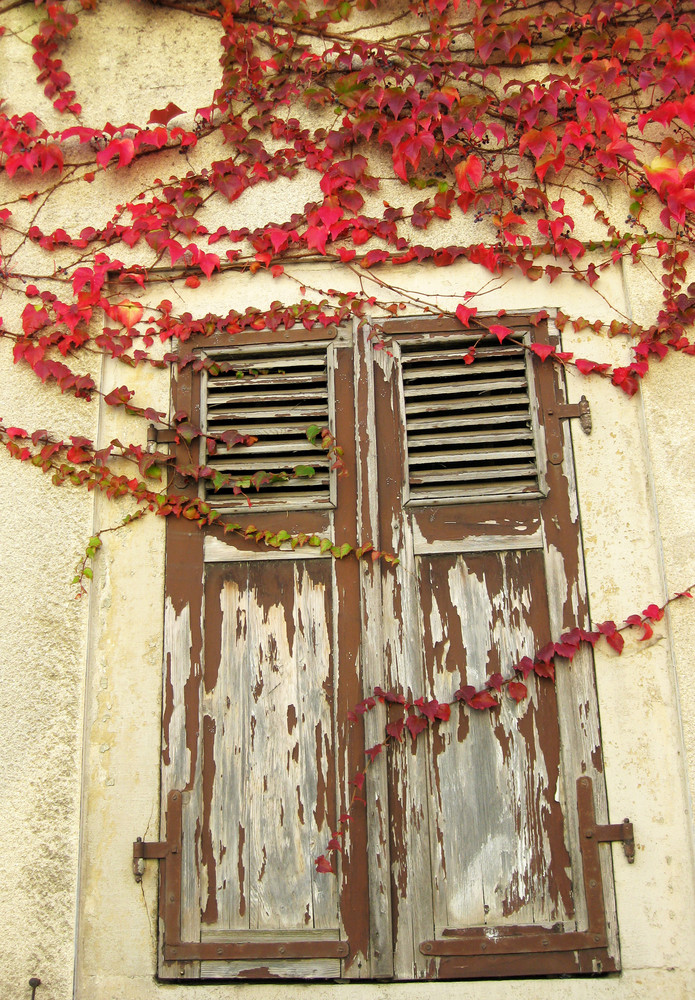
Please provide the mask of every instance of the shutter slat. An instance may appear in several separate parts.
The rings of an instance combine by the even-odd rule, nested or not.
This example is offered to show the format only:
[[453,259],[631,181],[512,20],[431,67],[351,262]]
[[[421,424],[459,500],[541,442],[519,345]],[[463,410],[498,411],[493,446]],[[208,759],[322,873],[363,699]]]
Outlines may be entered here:
[[416,453],[409,456],[410,465],[432,465],[441,463],[460,464],[464,461],[466,465],[485,461],[499,462],[510,459],[521,458],[535,459],[535,451],[533,447],[511,449],[507,448],[493,451],[459,451],[455,452],[438,450],[433,453]]
[[476,361],[471,365],[452,365],[430,366],[403,371],[406,395],[409,390],[409,383],[417,379],[429,380],[440,380],[445,378],[466,379],[474,381],[484,375],[493,375],[497,373],[503,373],[506,377],[512,370],[523,375],[525,372],[525,362],[523,356],[516,360],[510,359],[508,364],[502,361],[490,362],[482,362],[476,356]]
[[[246,391],[251,385],[254,389],[258,386],[266,387],[277,385],[278,371],[270,371],[266,374],[260,374],[256,376],[244,373],[242,377],[228,376],[216,376],[216,388],[233,392],[237,390]],[[282,372],[283,383],[293,387],[299,384],[312,383],[325,385],[325,377],[321,371],[292,371]]]
[[[539,481],[524,347],[486,338],[482,347],[468,335],[437,340],[411,347],[403,345],[401,351],[407,443],[409,495],[412,500],[432,500],[538,494]],[[461,359],[473,342],[476,346],[474,363],[467,365]]]
[[535,474],[535,465],[529,464],[527,465],[516,465],[508,467],[498,466],[491,468],[480,467],[467,469],[449,470],[439,470],[422,472],[418,470],[417,474],[411,477],[411,484],[420,485],[427,483],[460,482],[478,480],[488,481],[497,479],[518,478]]
[[241,408],[250,403],[274,403],[279,402],[288,405],[293,400],[301,401],[306,399],[317,400],[328,400],[324,381],[323,386],[317,387],[310,387],[303,383],[301,387],[284,388],[284,380],[281,376],[277,376],[273,385],[283,387],[270,390],[264,385],[252,386],[248,383],[244,386],[244,390],[232,393],[226,392],[215,393],[214,399],[209,402],[211,406],[229,406],[233,408]]
[[[215,505],[246,506],[246,497],[254,504],[317,506],[330,506],[330,476],[328,457],[322,449],[311,445],[306,434],[309,425],[329,426],[327,346],[294,344],[273,348],[266,346],[227,357],[216,353],[213,358],[223,369],[233,365],[234,371],[208,372],[206,379],[206,430],[213,435],[232,429],[239,434],[259,438],[253,445],[236,447],[228,452],[221,447],[205,461],[215,472],[234,480],[215,492],[213,484],[206,480],[206,495]],[[234,494],[234,481],[251,478],[258,473],[287,474],[287,479],[244,490],[244,496]],[[316,475],[294,478],[294,469],[299,465],[314,468]]]
[[[259,470],[271,472],[288,469],[288,458],[283,456],[273,457],[267,455],[255,457],[237,457],[233,455],[221,457],[213,456],[208,459],[208,466],[220,472],[247,475]],[[325,456],[313,454],[291,455],[292,467],[299,465],[311,466],[316,469],[329,466]]]
[[518,428],[478,431],[439,433],[432,431],[427,432],[420,437],[417,431],[413,431],[410,436],[410,450],[414,453],[420,448],[428,448],[436,446],[443,446],[447,447],[455,444],[472,445],[500,442],[533,442],[533,435],[529,428]]
[[235,421],[234,428],[242,421],[250,421],[271,418],[294,421],[296,425],[300,424],[302,419],[306,419],[306,426],[313,422],[317,422],[321,418],[327,418],[327,405],[302,406],[298,405],[294,407],[255,407],[249,406],[241,410],[233,410],[215,411],[211,409],[208,420],[223,419],[227,421]]
[[[445,397],[440,400],[433,400],[429,398],[419,401],[406,402],[406,414],[425,413],[442,409],[449,411],[454,411],[458,409],[487,408],[503,416],[504,406],[511,405],[528,404],[529,399],[526,393],[520,391],[517,395],[511,396],[506,395],[497,397],[481,396],[471,393],[467,396],[461,395],[457,398]],[[452,394],[457,390],[452,387]]]
[[[479,413],[466,415],[457,413],[434,417],[414,417],[408,420],[408,428],[417,431],[430,429],[435,430],[451,427],[480,427],[483,421]],[[484,426],[495,425],[505,425],[522,422],[528,419],[528,409],[511,409],[507,410],[498,410],[484,415]],[[519,403],[519,398],[508,399],[508,404],[515,404]]]
[[[510,495],[529,495],[529,485],[526,479],[516,481],[512,480],[502,482],[466,484],[462,483],[457,484],[454,496],[458,498],[485,499],[487,498],[494,499]],[[443,486],[428,484],[425,488],[411,487],[410,496],[412,500],[445,500],[452,497],[452,487],[448,485]]]

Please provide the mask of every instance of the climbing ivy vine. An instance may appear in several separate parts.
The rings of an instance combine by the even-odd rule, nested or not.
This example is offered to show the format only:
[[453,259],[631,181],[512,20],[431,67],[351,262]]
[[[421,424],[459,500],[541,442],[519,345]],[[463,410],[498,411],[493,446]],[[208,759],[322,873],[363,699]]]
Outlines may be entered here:
[[[184,410],[170,416],[135,398],[127,377],[134,367],[179,370],[216,364],[186,350],[190,338],[267,329],[314,328],[371,319],[374,347],[380,348],[379,320],[403,312],[452,316],[463,328],[485,328],[502,342],[514,336],[502,312],[491,318],[485,307],[489,281],[513,277],[548,284],[568,275],[612,306],[604,277],[623,267],[640,268],[661,301],[653,323],[618,314],[608,322],[571,315],[571,302],[556,316],[557,327],[621,338],[629,345],[629,360],[619,367],[540,344],[524,345],[542,361],[609,381],[628,396],[672,352],[694,355],[695,284],[688,284],[695,203],[695,21],[692,4],[675,0],[411,0],[402,3],[377,0],[161,0],[152,7],[172,7],[218,24],[221,47],[220,84],[202,108],[153,107],[146,122],[88,122],[71,81],[71,37],[80,19],[99,18],[99,2],[0,2],[0,18],[25,6],[27,24],[37,22],[26,53],[36,67],[36,94],[7,92],[0,107],[0,270],[4,298],[23,297],[16,322],[0,322],[0,335],[11,342],[15,360],[46,386],[88,405],[97,400],[172,433],[201,457],[182,468],[168,451],[118,439],[101,448],[80,434],[61,436],[46,428],[12,426],[12,414],[1,414],[0,440],[11,457],[39,468],[55,482],[133,501],[124,524],[145,515],[184,517],[203,526],[222,519],[226,531],[253,536],[260,545],[321,545],[338,557],[396,560],[398,554],[374,552],[367,540],[331,540],[244,528],[214,507],[214,492],[230,486],[253,504],[253,489],[285,477],[263,471],[232,483],[205,464],[205,455],[245,448],[252,440],[234,433],[209,435]],[[253,274],[271,274],[282,291],[270,306],[196,315],[176,307],[182,289],[216,282],[231,271],[244,275],[253,302]],[[236,203],[255,187],[260,219],[265,186],[305,175],[318,180],[317,197],[251,229],[236,222]],[[78,199],[101,171],[114,176],[112,217],[77,231],[47,222],[67,185]],[[437,270],[464,261],[477,266],[482,279],[453,298],[406,292],[398,275],[404,265],[419,264],[434,288]],[[475,693],[462,688],[461,699],[471,708],[490,707],[503,685],[513,698],[524,697],[524,674],[569,653],[556,648]],[[311,287],[292,268],[327,260],[350,276],[353,290]],[[398,738],[448,714],[448,707],[400,700],[405,712],[387,739]],[[92,376],[95,353],[122,364],[124,384],[104,394]],[[311,438],[344,473],[339,443],[319,427]],[[82,593],[102,532],[90,539],[75,579]],[[209,480],[208,500],[172,488],[174,474],[186,481]],[[136,164],[154,162],[162,177],[140,190]],[[40,118],[49,99],[63,126],[49,131]],[[646,629],[661,613],[652,605],[635,623]],[[561,638],[561,647],[596,640],[579,634]],[[0,53],[14,30],[0,24]],[[463,360],[475,365],[475,345]]]

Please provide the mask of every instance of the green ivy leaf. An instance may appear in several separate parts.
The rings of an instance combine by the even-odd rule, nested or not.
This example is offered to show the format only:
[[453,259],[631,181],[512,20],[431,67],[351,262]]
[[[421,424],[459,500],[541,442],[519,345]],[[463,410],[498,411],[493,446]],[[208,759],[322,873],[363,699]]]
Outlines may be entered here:
[[294,472],[297,477],[304,478],[309,478],[315,476],[315,470],[313,467],[306,465],[299,465],[294,468]]

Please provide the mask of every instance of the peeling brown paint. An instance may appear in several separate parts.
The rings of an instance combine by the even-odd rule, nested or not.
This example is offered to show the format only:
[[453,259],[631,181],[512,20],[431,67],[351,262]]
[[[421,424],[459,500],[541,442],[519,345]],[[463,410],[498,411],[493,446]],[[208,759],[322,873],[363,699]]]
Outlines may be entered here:
[[186,745],[190,753],[190,765],[189,776],[185,788],[187,790],[193,787],[196,775],[199,741],[199,737],[200,671],[199,662],[193,661],[191,672],[184,686],[185,721]]
[[263,676],[259,668],[258,680],[253,689],[253,697],[255,702],[258,702],[263,692],[264,684]]
[[203,809],[201,843],[202,864],[207,870],[207,880],[208,892],[201,918],[204,923],[214,923],[218,917],[216,890],[216,862],[210,828],[210,812],[212,800],[214,777],[216,768],[214,758],[214,738],[216,730],[215,720],[206,715],[203,720],[203,750],[206,767],[203,773]]
[[297,716],[296,709],[294,705],[289,705],[287,709],[287,722],[288,734],[292,734],[293,731],[297,724]]
[[174,693],[171,678],[171,654],[167,653],[165,660],[162,723],[163,736],[162,739],[162,761],[165,766],[171,765],[170,742],[170,728],[174,707]]
[[326,812],[325,808],[327,789],[325,773],[332,774],[333,761],[329,745],[326,746],[326,759],[330,762],[331,770],[328,770],[326,766],[320,766],[323,762],[322,727],[319,721],[315,727],[315,759],[317,767],[317,787],[316,804],[314,812],[314,817],[317,828],[323,828],[326,817]]

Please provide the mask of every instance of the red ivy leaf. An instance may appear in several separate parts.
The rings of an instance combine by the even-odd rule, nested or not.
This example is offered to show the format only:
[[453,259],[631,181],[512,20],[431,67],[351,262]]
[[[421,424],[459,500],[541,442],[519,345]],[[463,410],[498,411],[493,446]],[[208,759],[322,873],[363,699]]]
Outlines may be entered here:
[[606,637],[609,645],[619,654],[622,652],[624,645],[624,638],[618,631],[612,635]]
[[551,680],[555,680],[555,675],[554,662],[552,660],[548,661],[534,662],[534,672],[540,677],[546,678]]
[[524,683],[517,681],[510,681],[507,688],[509,694],[517,703],[526,698],[528,693],[526,685]]
[[454,696],[456,700],[468,703],[475,694],[477,690],[471,685],[466,685],[456,691]]
[[400,742],[401,740],[405,724],[405,720],[403,717],[391,723],[386,726],[386,731],[388,735]]
[[153,110],[150,114],[147,124],[156,124],[166,126],[170,120],[184,113],[185,112],[172,102],[169,102],[165,108],[160,110]]
[[483,691],[476,694],[467,702],[471,708],[481,710],[496,707],[498,704],[497,700],[487,691]]
[[405,699],[403,695],[392,691],[385,691],[380,687],[378,686],[374,688],[374,695],[384,702],[395,704],[405,704]]
[[551,345],[534,343],[534,344],[529,345],[529,349],[543,361],[545,361],[552,354],[554,349]]
[[504,341],[506,337],[513,334],[513,330],[503,325],[493,324],[489,328],[490,333],[494,334],[499,340],[500,344]]
[[456,308],[455,312],[456,316],[465,327],[469,327],[470,320],[477,312],[477,307],[469,308],[460,303]]
[[525,655],[519,662],[515,668],[516,672],[521,672],[525,680],[534,669],[534,661],[529,657]]
[[420,732],[427,728],[428,723],[426,718],[422,716],[408,715],[405,723],[413,739],[416,739]]
[[329,860],[323,854],[315,860],[316,869],[317,873],[325,873],[336,874]]
[[642,613],[643,617],[648,618],[654,622],[660,621],[664,616],[664,609],[654,604],[650,604]]

